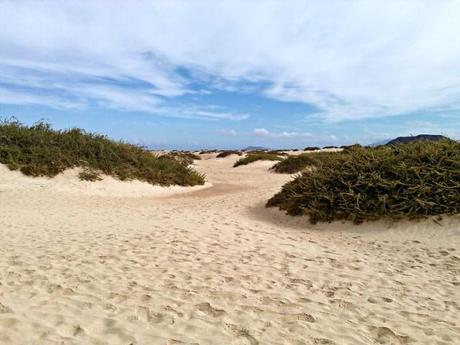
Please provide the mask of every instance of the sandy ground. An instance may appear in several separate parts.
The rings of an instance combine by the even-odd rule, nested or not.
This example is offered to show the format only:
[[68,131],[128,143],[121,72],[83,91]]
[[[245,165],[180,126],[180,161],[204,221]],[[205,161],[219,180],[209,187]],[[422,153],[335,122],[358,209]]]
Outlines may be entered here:
[[275,210],[264,209],[263,204],[289,177],[268,172],[269,161],[232,169],[236,156],[214,160],[212,155],[202,155],[206,159],[197,163],[199,169],[207,174],[210,183],[204,188],[187,189],[177,188],[165,190],[139,183],[125,183],[109,179],[93,184],[75,181],[75,172],[69,172],[53,180],[27,178],[0,166],[0,344],[7,344],[271,344],[366,344],[460,344],[460,221],[448,218],[438,224],[431,222],[388,224],[379,222],[358,226],[343,224],[311,226],[305,218],[290,218]]

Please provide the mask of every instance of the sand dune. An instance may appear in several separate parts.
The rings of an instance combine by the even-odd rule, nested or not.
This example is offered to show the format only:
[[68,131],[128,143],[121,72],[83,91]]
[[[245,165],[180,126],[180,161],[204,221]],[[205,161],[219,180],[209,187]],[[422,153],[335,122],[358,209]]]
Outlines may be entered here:
[[269,173],[267,169],[274,162],[260,162],[232,169],[237,156],[214,160],[210,155],[197,163],[199,169],[208,175],[209,184],[203,187],[162,189],[138,182],[121,182],[111,179],[93,183],[77,181],[72,171],[53,179],[32,179],[0,167],[0,344],[293,344],[388,344],[460,344],[460,222],[452,217],[436,222],[371,223],[358,226],[342,223],[311,226],[306,218],[292,218],[262,206],[290,176]]

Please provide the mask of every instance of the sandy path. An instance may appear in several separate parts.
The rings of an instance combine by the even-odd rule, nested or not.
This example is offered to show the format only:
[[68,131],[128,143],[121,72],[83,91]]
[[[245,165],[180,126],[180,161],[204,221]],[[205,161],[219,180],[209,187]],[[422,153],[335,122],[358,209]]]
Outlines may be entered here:
[[213,187],[178,195],[119,197],[70,192],[59,188],[14,188],[25,178],[0,171],[0,344],[338,344],[460,344],[460,233],[457,220],[444,220],[442,228],[433,223],[387,225],[378,223],[357,227],[346,224],[311,226],[303,219],[291,219],[274,210],[264,210],[263,204],[289,177],[268,173],[267,168],[271,163],[261,162],[232,170],[234,158],[201,160],[198,168],[206,173]]

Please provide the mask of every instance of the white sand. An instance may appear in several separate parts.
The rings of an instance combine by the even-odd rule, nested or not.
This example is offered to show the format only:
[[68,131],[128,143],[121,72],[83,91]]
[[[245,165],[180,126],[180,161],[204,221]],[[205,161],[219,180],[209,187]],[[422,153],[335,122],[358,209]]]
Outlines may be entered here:
[[198,162],[199,169],[208,175],[210,185],[193,189],[175,188],[167,190],[137,182],[124,183],[110,179],[95,183],[79,182],[72,171],[53,179],[31,179],[0,166],[0,344],[251,344],[364,344],[460,344],[460,222],[451,218],[441,222],[441,226],[433,222],[389,224],[380,222],[356,226],[349,224],[331,224],[311,226],[305,218],[290,218],[273,209],[265,210],[263,204],[290,177],[267,172],[273,162],[259,162],[234,169],[230,167],[237,158],[212,159]]

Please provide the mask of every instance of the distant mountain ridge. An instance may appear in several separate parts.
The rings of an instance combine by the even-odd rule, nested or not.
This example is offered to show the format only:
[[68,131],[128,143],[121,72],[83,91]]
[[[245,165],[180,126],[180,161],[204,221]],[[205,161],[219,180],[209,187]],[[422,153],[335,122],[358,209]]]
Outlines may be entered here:
[[416,141],[434,141],[445,140],[445,139],[449,140],[449,138],[445,136],[441,135],[419,134],[421,135],[411,136],[404,136],[398,137],[392,140],[391,140],[384,145],[387,145],[404,144]]
[[245,148],[244,147],[243,151],[262,151],[269,150],[268,148],[260,146],[249,146]]

